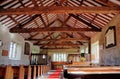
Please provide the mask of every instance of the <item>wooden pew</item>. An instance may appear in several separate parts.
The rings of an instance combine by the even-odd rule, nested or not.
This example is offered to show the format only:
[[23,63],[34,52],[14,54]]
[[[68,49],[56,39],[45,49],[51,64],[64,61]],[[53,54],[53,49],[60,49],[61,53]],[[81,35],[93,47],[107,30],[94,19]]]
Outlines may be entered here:
[[11,65],[8,65],[6,68],[5,72],[5,76],[4,79],[13,79],[13,69]]
[[40,77],[41,75],[41,67],[42,66],[38,65],[38,73],[37,71],[38,75],[36,76]]
[[41,71],[41,75],[43,75],[43,69],[44,71],[43,66],[42,64],[40,67],[41,69],[40,73]]
[[11,65],[4,67],[0,67],[0,72],[1,70],[0,74],[1,78],[0,79],[36,79],[36,78],[41,76],[42,74],[46,74],[49,70],[49,68],[50,70],[49,65],[43,65],[35,66],[35,65],[31,67],[32,66],[22,66],[24,65],[18,66],[12,66]]
[[28,66],[24,66],[25,71],[24,74],[24,79],[31,79],[31,66],[30,65]]
[[70,78],[74,79],[74,78],[89,79],[120,79],[120,67],[119,66],[115,67],[116,66],[112,67],[107,66],[105,67],[99,67],[101,66],[97,67],[91,67],[93,66],[89,67],[91,66],[87,67],[71,67],[64,69],[64,77],[66,78]]
[[[21,75],[22,79],[24,76],[24,79],[31,79],[31,66],[30,65],[28,66],[23,66],[19,68],[21,69],[18,69],[23,71],[21,72],[19,70],[19,78],[21,73],[22,76]],[[23,75],[23,73],[24,73],[24,74]]]
[[19,79],[24,79],[24,74],[25,70],[23,65],[21,65],[19,69]]
[[36,66],[34,64],[33,75],[33,79],[36,79]]
[[0,66],[0,79],[4,79],[5,74],[6,66]]
[[19,68],[21,67],[17,66],[12,66],[13,70],[13,79],[18,79],[19,77]]
[[31,66],[29,64],[28,69],[28,75],[27,79],[31,79]]
[[19,65],[21,66],[13,66],[13,72],[14,74],[13,75],[14,79],[24,79],[24,77],[25,69],[23,65]]

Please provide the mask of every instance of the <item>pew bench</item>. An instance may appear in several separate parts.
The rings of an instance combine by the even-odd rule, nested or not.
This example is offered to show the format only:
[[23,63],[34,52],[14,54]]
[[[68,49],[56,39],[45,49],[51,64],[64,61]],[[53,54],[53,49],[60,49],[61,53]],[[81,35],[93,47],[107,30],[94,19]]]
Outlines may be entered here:
[[6,68],[5,66],[0,66],[0,79],[4,79],[5,72]]
[[73,67],[65,68],[64,71],[64,77],[67,78],[72,79],[76,78],[87,79],[120,79],[120,67],[119,66],[109,67],[111,66],[101,67],[94,67],[91,66],[87,67]]
[[27,66],[22,66],[24,65],[17,66],[13,66],[10,65],[6,66],[0,66],[0,79],[36,79],[36,78],[41,76],[42,75],[47,73],[50,69],[50,65],[37,65],[29,66],[31,65]]

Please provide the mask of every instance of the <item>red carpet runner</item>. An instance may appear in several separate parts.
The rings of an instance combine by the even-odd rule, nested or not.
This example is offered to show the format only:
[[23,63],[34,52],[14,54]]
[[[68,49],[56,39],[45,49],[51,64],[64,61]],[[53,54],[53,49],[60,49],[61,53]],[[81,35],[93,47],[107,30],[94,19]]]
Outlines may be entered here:
[[57,70],[51,74],[49,75],[47,79],[60,79],[61,69],[59,69]]

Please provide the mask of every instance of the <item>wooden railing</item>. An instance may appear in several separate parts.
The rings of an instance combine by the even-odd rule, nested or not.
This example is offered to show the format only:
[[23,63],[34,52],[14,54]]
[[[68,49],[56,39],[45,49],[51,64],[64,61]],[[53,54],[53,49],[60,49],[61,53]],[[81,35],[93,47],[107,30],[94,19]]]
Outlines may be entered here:
[[50,66],[48,65],[37,65],[29,66],[31,65],[27,66],[22,66],[24,65],[17,66],[13,66],[10,65],[6,66],[1,66],[0,69],[0,79],[37,79],[37,77],[39,77],[44,74],[45,74],[50,70]]

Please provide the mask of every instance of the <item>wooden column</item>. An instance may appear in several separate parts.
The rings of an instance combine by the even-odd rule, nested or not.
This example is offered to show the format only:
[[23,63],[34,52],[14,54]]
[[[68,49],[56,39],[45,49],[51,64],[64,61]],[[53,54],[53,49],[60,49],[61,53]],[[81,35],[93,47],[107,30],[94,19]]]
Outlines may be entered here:
[[88,51],[90,55],[90,62],[91,60],[91,39],[89,39],[88,46],[88,48],[89,46]]

